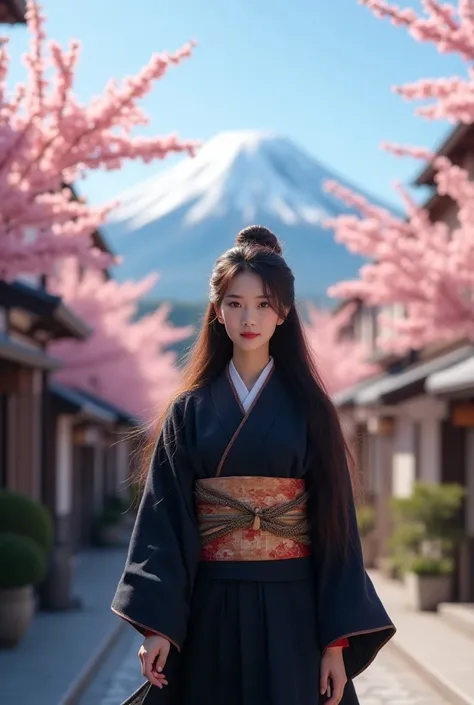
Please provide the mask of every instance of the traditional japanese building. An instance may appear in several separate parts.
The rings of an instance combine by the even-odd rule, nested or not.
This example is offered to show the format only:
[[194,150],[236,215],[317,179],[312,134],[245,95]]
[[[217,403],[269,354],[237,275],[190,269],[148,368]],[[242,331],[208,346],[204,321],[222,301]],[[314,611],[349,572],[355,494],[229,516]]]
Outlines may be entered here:
[[[336,395],[336,401],[347,427],[356,440],[357,457],[367,495],[376,508],[379,546],[379,565],[384,566],[388,559],[391,524],[387,505],[392,496],[409,496],[416,480],[445,483],[454,481],[469,489],[460,519],[465,533],[459,552],[452,597],[457,600],[474,601],[474,348],[468,340],[460,340],[429,345],[422,350],[404,357],[388,356],[377,350],[375,342],[381,332],[378,328],[377,309],[360,304],[354,325],[354,336],[368,346],[373,360],[381,364],[380,374]],[[474,174],[474,127],[461,125],[451,131],[436,151]],[[415,185],[433,190],[424,203],[434,221],[442,221],[454,228],[457,223],[456,204],[448,197],[439,195],[435,190],[434,168],[429,164],[416,179]],[[403,316],[403,306],[393,306],[391,312],[394,317]]]
[[0,23],[7,24],[25,24],[26,0],[0,0]]

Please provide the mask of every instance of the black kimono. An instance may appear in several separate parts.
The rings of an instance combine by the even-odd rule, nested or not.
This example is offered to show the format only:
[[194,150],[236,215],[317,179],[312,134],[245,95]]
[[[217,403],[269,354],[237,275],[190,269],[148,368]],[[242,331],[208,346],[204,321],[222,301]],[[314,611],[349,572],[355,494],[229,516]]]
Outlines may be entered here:
[[227,373],[207,387],[186,395],[173,404],[158,441],[135,526],[125,568],[111,608],[142,632],[155,631],[167,637],[172,644],[165,671],[169,684],[161,690],[152,685],[143,703],[150,705],[313,705],[326,699],[319,695],[320,656],[329,645],[344,637],[350,638],[344,656],[348,679],[342,705],[354,705],[358,702],[351,680],[369,665],[380,649],[396,632],[364,569],[350,483],[347,498],[350,507],[351,537],[348,559],[335,559],[320,549],[308,557],[245,562],[201,560],[201,543],[196,516],[194,490],[196,481],[202,478],[244,476],[304,479],[311,454],[308,447],[306,419],[288,392],[277,371],[273,371],[251,409],[244,413]]

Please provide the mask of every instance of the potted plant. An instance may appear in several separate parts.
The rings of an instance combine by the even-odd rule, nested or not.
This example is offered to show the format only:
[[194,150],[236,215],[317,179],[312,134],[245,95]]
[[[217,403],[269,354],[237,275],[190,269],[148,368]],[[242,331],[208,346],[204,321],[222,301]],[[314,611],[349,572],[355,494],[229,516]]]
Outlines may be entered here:
[[359,505],[356,511],[358,528],[361,540],[364,563],[366,568],[374,568],[376,559],[378,546],[377,543],[375,528],[375,511],[373,507],[369,505]]
[[[33,541],[41,552],[47,565],[50,557],[53,543],[53,522],[50,513],[46,507],[39,502],[21,493],[4,490],[0,490],[0,536],[13,535]],[[24,589],[23,595],[33,590]],[[49,573],[48,567],[45,573]],[[44,588],[44,583],[40,588]]]
[[436,610],[439,604],[448,600],[450,596],[452,575],[454,564],[452,558],[440,557],[418,556],[412,560],[405,577],[409,603],[414,609],[425,611]]
[[412,608],[422,610],[435,610],[441,602],[450,601],[454,566],[453,553],[456,542],[460,537],[460,532],[456,522],[465,492],[462,486],[454,483],[448,484],[440,484],[417,482],[410,498],[395,498],[392,503],[396,518],[396,529],[395,536],[404,576],[409,604]]
[[46,574],[46,557],[44,552],[34,540],[26,536],[10,533],[0,533],[0,648],[10,648],[15,646],[27,631],[35,611],[35,600],[34,589],[44,578]]
[[[414,556],[417,554],[418,548],[425,535],[424,529],[421,525],[402,520],[399,516],[389,541],[389,556],[388,565],[389,569],[388,573],[390,578],[403,582]],[[394,504],[398,501],[394,499]]]
[[23,494],[0,489],[0,533],[12,533],[31,538],[44,551],[45,555],[49,555],[53,542],[53,522],[47,507]]

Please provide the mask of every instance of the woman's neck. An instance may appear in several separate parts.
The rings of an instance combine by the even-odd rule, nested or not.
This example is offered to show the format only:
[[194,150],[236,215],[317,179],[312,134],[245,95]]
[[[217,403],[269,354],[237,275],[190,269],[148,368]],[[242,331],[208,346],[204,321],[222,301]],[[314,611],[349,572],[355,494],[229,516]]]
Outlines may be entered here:
[[233,355],[232,359],[235,367],[246,387],[251,390],[261,373],[270,360],[268,347],[263,349],[250,352],[244,352],[234,347]]

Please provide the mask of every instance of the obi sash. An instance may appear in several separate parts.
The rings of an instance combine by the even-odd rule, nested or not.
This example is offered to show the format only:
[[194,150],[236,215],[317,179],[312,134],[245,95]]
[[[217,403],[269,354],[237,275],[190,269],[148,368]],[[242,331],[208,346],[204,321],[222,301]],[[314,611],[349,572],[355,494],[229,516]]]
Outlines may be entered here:
[[304,480],[291,478],[233,476],[209,478],[196,481],[195,493],[198,525],[202,544],[201,561],[265,561],[304,558],[311,554],[307,517],[307,497]]

